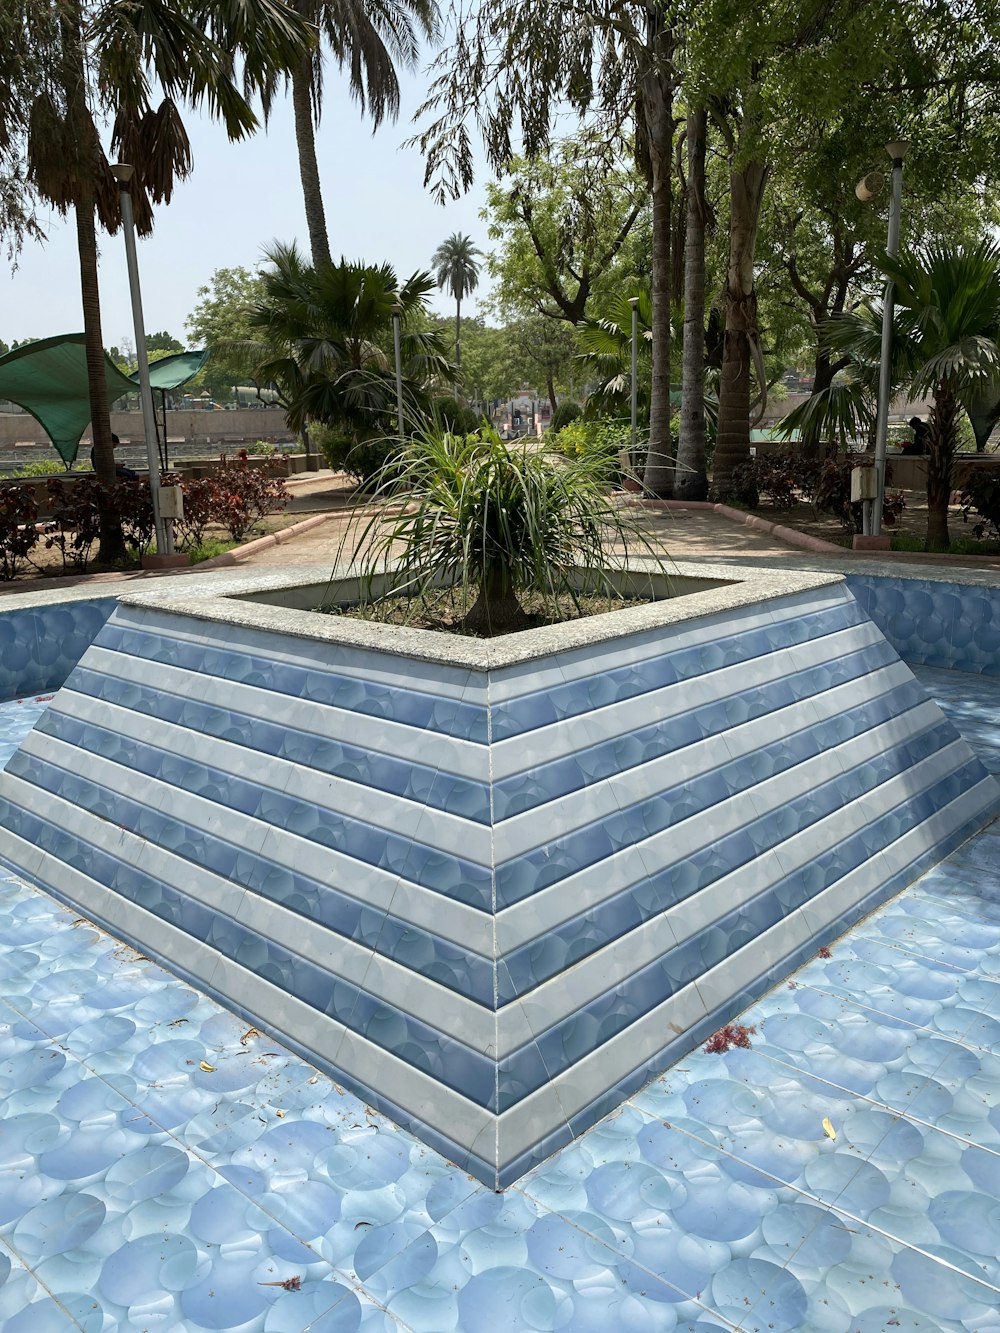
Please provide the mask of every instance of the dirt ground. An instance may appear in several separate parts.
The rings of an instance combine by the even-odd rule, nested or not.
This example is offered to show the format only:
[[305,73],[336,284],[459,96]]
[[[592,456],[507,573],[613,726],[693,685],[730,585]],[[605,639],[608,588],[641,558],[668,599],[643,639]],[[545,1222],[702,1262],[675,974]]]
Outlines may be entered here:
[[[852,546],[852,535],[841,524],[836,516],[817,512],[810,503],[802,502],[792,509],[778,509],[764,502],[752,512],[767,520],[787,526],[805,534],[848,548]],[[927,499],[915,492],[906,492],[906,505],[893,527],[883,527],[883,532],[891,536],[904,534],[922,546],[927,526]],[[974,521],[964,522],[959,505],[951,505],[949,513],[949,533],[953,544],[962,546],[962,554],[973,556],[1000,556],[1000,547],[997,543],[977,540],[973,533]]]

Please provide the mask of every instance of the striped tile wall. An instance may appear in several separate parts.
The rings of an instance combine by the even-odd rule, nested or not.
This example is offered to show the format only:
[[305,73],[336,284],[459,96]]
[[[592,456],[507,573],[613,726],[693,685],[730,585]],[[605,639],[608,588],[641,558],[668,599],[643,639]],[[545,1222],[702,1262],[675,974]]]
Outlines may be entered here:
[[0,779],[4,858],[17,869],[286,1039],[488,1183],[501,1188],[707,1034],[809,952],[980,826],[996,810],[998,788],[842,584],[499,670],[476,672],[128,606],[117,609]]

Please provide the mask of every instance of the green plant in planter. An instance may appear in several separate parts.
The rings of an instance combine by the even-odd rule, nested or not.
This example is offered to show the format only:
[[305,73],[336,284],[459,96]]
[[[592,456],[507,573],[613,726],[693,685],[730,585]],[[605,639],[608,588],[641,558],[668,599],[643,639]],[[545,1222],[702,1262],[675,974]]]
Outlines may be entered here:
[[635,521],[609,494],[614,465],[598,451],[570,461],[546,451],[504,443],[494,432],[486,430],[463,436],[428,430],[408,443],[376,494],[405,504],[390,515],[385,509],[370,519],[360,534],[361,566],[369,590],[391,561],[395,567],[388,595],[419,596],[441,585],[458,587],[467,606],[460,628],[487,637],[523,629],[531,623],[520,599],[530,592],[540,597],[549,615],[559,619],[558,600],[567,596],[579,611],[579,573],[586,568],[595,595],[619,597],[610,571],[623,567],[626,538],[660,559]]

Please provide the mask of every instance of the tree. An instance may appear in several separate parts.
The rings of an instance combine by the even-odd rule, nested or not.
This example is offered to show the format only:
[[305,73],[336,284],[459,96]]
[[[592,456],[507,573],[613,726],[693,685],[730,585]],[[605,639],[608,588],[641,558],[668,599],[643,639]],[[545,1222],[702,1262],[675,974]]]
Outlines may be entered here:
[[705,235],[709,217],[706,193],[706,158],[707,112],[703,106],[688,111],[686,134],[688,172],[686,196],[687,208],[684,274],[684,324],[681,415],[673,493],[676,499],[704,500],[708,492],[706,468],[705,389]]
[[331,259],[315,144],[315,129],[319,124],[322,105],[324,51],[328,48],[339,68],[349,68],[349,89],[376,129],[387,115],[395,120],[399,110],[400,92],[395,63],[412,70],[418,60],[420,36],[434,40],[437,30],[437,8],[435,0],[291,0],[295,9],[318,33],[321,41],[309,52],[304,52],[291,71],[291,83],[296,142],[311,253],[315,265]]
[[24,170],[24,144],[32,104],[45,77],[45,49],[51,34],[52,16],[47,0],[7,0],[0,8],[0,235],[6,238],[9,257],[13,262],[26,236],[41,239],[43,235],[35,217],[33,193]]
[[[110,484],[115,476],[104,366],[97,270],[97,221],[112,233],[120,225],[119,196],[98,127],[110,123],[110,152],[136,168],[131,188],[137,230],[144,235],[153,229],[153,204],[169,202],[175,183],[191,171],[190,149],[178,106],[208,107],[222,120],[231,139],[241,139],[258,126],[249,98],[259,91],[267,98],[277,72],[291,67],[313,41],[306,25],[280,0],[247,0],[223,5],[204,0],[64,0],[44,34],[45,77],[31,107],[27,133],[28,176],[35,189],[62,213],[75,212],[97,477]],[[101,559],[118,559],[123,551],[120,525],[106,505],[101,513]]]
[[[928,521],[925,550],[949,546],[948,515],[952,468],[962,408],[1000,381],[1000,245],[984,241],[974,248],[935,246],[903,251],[897,259],[884,259],[884,270],[894,285],[893,382],[916,398],[929,393],[933,399],[928,429]],[[868,372],[869,382],[877,375],[881,346],[881,311],[874,309],[841,316],[831,322],[827,336],[833,349],[847,353]]]
[[276,383],[284,394],[289,425],[296,430],[306,429],[311,419],[334,427],[357,440],[396,433],[396,381],[391,352],[394,304],[401,308],[404,389],[412,414],[429,412],[429,388],[448,384],[453,377],[440,334],[409,327],[420,322],[434,281],[428,272],[417,272],[401,284],[390,265],[308,263],[295,246],[277,245],[267,255],[270,265],[261,275],[262,297],[248,312],[248,323],[256,338],[223,348],[231,356],[240,357],[258,383]]
[[207,348],[211,354],[210,359],[192,383],[192,387],[206,389],[214,399],[228,398],[234,386],[248,382],[247,367],[242,360],[227,353],[225,349],[229,346],[253,340],[256,335],[249,322],[249,310],[263,298],[264,289],[261,274],[244,267],[215,269],[208,283],[197,289],[198,302],[185,322],[192,346]]
[[673,99],[677,78],[674,34],[659,4],[624,6],[613,0],[592,0],[583,11],[557,0],[502,0],[475,8],[459,21],[452,45],[435,61],[436,76],[421,112],[430,121],[416,139],[426,156],[426,179],[439,199],[453,197],[469,187],[474,174],[470,123],[481,131],[489,165],[504,174],[512,161],[515,136],[525,159],[537,160],[548,152],[555,110],[570,109],[582,117],[590,115],[609,139],[622,138],[627,126],[635,139],[637,163],[649,182],[652,217],[652,383],[649,450],[645,478],[647,490],[662,494],[670,485],[671,172],[673,152]]
[[537,313],[576,324],[589,315],[592,300],[620,295],[621,284],[648,274],[649,253],[629,254],[627,242],[636,233],[638,220],[649,212],[645,183],[623,157],[617,144],[589,129],[558,142],[547,155],[536,160],[513,158],[505,182],[487,185],[489,236],[500,245],[488,258],[489,272],[495,283],[502,313],[514,315]]
[[456,303],[455,328],[455,365],[461,369],[461,301],[477,287],[480,265],[476,262],[481,253],[468,236],[454,232],[437,249],[432,258],[438,286],[443,290],[449,291]]

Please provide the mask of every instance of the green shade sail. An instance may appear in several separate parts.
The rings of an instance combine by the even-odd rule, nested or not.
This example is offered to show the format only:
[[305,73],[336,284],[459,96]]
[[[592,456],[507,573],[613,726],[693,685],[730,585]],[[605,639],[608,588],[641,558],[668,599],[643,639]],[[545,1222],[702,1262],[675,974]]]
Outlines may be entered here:
[[[156,390],[169,391],[178,388],[193,378],[202,368],[208,359],[209,354],[207,349],[170,354],[149,363],[149,374],[151,387]],[[138,370],[130,377],[135,387],[138,383]]]
[[[58,335],[27,344],[0,357],[0,397],[20,405],[41,424],[66,466],[71,466],[77,455],[80,439],[91,418],[84,333]],[[185,383],[201,369],[208,356],[208,351],[190,351],[167,356],[149,365],[151,384],[156,389],[169,390]],[[137,391],[137,376],[128,377],[119,370],[105,353],[105,369],[110,403]]]

